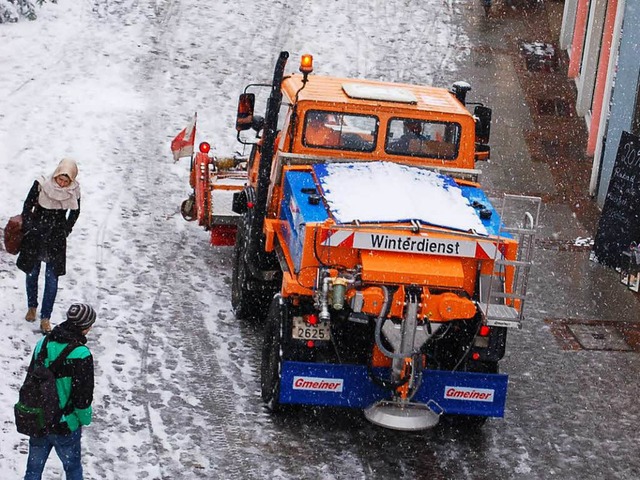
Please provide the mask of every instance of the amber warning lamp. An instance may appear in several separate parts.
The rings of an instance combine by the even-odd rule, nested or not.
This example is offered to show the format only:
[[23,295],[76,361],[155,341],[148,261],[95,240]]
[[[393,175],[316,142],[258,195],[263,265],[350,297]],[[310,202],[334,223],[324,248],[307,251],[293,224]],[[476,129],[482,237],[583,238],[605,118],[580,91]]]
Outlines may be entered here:
[[309,54],[305,54],[301,57],[299,70],[303,75],[303,81],[307,82],[307,76],[313,72],[313,56]]
[[299,71],[307,75],[313,72],[313,56],[309,54],[305,54],[301,56]]

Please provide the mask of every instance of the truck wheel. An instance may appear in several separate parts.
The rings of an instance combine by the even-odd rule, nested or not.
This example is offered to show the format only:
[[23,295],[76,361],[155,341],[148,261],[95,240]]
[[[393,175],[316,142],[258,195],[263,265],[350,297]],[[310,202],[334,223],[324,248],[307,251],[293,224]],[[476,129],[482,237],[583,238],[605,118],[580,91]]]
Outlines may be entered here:
[[243,259],[243,255],[244,251],[236,246],[234,253],[234,257],[232,281],[231,303],[237,318],[250,318],[250,300],[251,292],[248,291],[246,279],[246,265]]
[[246,217],[238,227],[234,250],[231,292],[231,301],[236,317],[248,320],[262,319],[266,316],[269,306],[274,294],[280,290],[281,281],[280,277],[270,281],[260,280],[250,276],[248,263],[245,259],[246,255],[249,233],[250,218]]
[[474,415],[449,415],[448,418],[449,424],[453,426],[460,429],[471,430],[478,429],[482,427],[487,421],[487,417]]
[[252,319],[256,317],[257,313],[257,297],[249,289],[247,274],[247,266],[244,259],[247,243],[246,238],[247,234],[246,229],[247,222],[245,221],[238,228],[234,250],[232,279],[231,292],[231,303],[237,318]]
[[265,327],[264,339],[262,351],[261,376],[261,395],[266,407],[270,412],[275,413],[280,409],[280,405],[279,401],[283,345],[283,338],[284,318],[286,314],[286,304],[281,304],[281,295],[275,295],[272,300],[269,310]]

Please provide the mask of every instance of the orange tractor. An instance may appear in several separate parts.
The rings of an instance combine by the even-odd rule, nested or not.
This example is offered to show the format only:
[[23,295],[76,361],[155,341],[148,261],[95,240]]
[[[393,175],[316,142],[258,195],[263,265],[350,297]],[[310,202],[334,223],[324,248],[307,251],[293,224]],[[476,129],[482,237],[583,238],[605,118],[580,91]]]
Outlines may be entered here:
[[[432,428],[444,414],[476,425],[504,413],[508,376],[499,372],[498,363],[504,356],[508,329],[521,328],[527,283],[540,207],[539,197],[505,195],[498,210],[480,187],[476,162],[489,158],[490,107],[466,102],[470,85],[457,81],[451,89],[314,75],[312,57],[303,55],[298,73],[285,75],[288,52],[280,53],[271,85],[249,85],[240,96],[236,125],[239,141],[252,147],[245,161],[227,161],[227,168],[203,151],[196,155],[191,178],[195,193],[183,211],[212,231],[212,243],[234,243],[232,301],[237,318],[257,318],[265,323],[261,377],[262,397],[270,412],[285,404],[328,405],[363,409],[366,417],[375,424],[401,430]],[[268,87],[265,116],[256,116],[256,92]]]

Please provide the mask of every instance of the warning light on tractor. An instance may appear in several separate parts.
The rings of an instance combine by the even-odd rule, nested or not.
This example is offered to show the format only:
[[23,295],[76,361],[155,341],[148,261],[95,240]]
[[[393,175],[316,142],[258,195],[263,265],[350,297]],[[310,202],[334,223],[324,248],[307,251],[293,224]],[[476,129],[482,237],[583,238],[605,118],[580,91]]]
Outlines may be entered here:
[[313,72],[313,56],[309,54],[303,54],[300,61],[300,66],[299,68],[300,72],[304,74],[305,76]]
[[201,144],[200,142],[199,148],[200,152],[207,154],[210,150],[210,144],[206,142],[202,142]]

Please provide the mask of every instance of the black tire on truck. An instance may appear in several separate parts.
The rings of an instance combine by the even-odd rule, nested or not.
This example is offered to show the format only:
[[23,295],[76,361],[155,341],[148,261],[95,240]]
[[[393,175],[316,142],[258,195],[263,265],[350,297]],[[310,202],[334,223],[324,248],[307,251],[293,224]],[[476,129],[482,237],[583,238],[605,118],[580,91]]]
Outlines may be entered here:
[[234,250],[233,259],[233,265],[231,291],[231,303],[237,318],[248,319],[255,319],[258,315],[258,295],[250,289],[250,284],[248,274],[248,266],[245,259],[246,255],[248,233],[250,222],[249,216],[245,215],[238,228]]
[[281,275],[277,275],[273,280],[263,280],[253,277],[250,272],[250,267],[247,252],[249,235],[251,235],[251,218],[246,214],[238,227],[234,250],[231,289],[231,303],[237,318],[249,320],[256,320],[265,318],[271,301],[275,293],[279,291],[281,283]]
[[268,410],[273,413],[278,412],[281,408],[279,400],[280,394],[281,370],[283,358],[284,344],[284,327],[287,314],[287,302],[283,302],[279,294],[273,297],[268,313],[265,326],[263,346],[262,351],[261,374],[261,396]]

